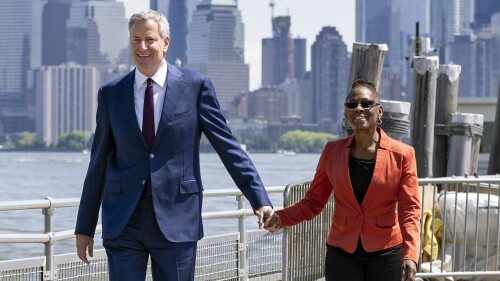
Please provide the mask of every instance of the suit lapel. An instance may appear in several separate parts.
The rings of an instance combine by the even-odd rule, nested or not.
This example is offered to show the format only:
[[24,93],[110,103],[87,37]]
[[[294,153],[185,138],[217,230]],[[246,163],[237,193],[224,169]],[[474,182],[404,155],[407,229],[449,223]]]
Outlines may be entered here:
[[345,189],[341,192],[345,192],[345,193],[353,203],[353,206],[357,206],[358,210],[360,207],[355,196],[353,188],[350,180],[349,165],[349,159],[350,147],[352,144],[352,140],[353,142],[354,135],[352,135],[346,145],[343,149],[342,156],[342,161],[341,165],[342,173],[342,177],[344,181],[344,185],[341,185],[345,187]]
[[370,200],[377,197],[378,194],[382,196],[385,194],[384,190],[380,190],[380,188],[384,188],[385,186],[383,183],[387,181],[385,178],[387,174],[385,170],[383,170],[387,168],[386,163],[388,160],[389,153],[387,149],[388,145],[388,138],[383,131],[379,130],[381,138],[380,144],[377,153],[375,165],[372,177],[366,194],[362,203],[362,205],[370,204]]
[[168,124],[172,118],[173,113],[178,102],[180,98],[184,92],[184,88],[186,85],[185,81],[182,78],[183,74],[178,68],[168,63],[168,68],[166,90],[164,102],[161,116],[159,124],[157,133],[155,137],[155,145],[157,140],[159,140],[164,133],[166,129]]
[[130,123],[130,128],[136,132],[140,137],[145,145],[148,146],[145,140],[142,136],[142,132],[139,126],[135,110],[134,94],[134,90],[135,70],[132,70],[122,81],[121,86],[118,90],[119,93],[124,93],[119,96],[125,106],[123,111],[126,116],[125,120]]

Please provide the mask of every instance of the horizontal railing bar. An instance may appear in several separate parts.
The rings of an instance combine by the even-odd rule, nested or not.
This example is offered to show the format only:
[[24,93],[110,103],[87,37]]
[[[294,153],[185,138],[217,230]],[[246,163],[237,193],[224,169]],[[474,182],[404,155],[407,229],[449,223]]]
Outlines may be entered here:
[[500,276],[500,271],[473,271],[475,272],[469,271],[465,271],[463,272],[447,272],[425,273],[418,273],[417,272],[416,277],[421,277],[425,278],[430,277],[475,277],[482,276],[480,277],[493,276]]
[[[64,198],[58,199],[50,198],[52,199],[28,200],[6,201],[0,201],[0,211],[28,210],[31,209],[46,209],[52,207],[56,208],[71,207],[75,207],[79,206],[80,198]],[[205,190],[203,193],[204,197],[210,197],[233,196],[243,196],[242,192],[238,189],[223,189]],[[283,192],[286,186],[273,186],[271,187],[266,187],[266,191],[269,193],[276,193]]]

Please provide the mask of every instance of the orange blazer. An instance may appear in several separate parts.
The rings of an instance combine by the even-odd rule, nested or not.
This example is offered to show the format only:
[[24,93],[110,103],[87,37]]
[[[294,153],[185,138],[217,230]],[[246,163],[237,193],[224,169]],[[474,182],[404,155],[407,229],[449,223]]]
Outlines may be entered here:
[[354,136],[328,143],[322,152],[312,184],[305,197],[293,205],[277,212],[283,226],[290,226],[313,218],[320,213],[326,204],[332,192],[334,193],[334,209],[330,231],[327,240],[328,244],[342,249],[352,254],[355,250],[360,236],[364,250],[371,252],[389,248],[402,243],[403,259],[410,259],[418,263],[420,247],[420,221],[421,209],[417,175],[415,153],[413,147],[388,137],[381,129],[377,129],[381,136],[375,164],[374,172],[366,194],[361,205],[357,201],[350,180],[348,163],[350,147]]

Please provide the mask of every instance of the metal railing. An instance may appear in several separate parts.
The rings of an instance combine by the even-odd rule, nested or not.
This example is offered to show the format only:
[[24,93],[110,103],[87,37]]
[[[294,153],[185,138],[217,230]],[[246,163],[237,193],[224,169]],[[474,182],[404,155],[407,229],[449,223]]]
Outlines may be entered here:
[[[453,280],[500,280],[500,227],[499,194],[500,175],[475,178],[456,177],[429,179],[419,179],[422,202],[422,229],[421,233],[422,247],[417,277],[427,280],[442,280],[437,278],[447,277]],[[238,209],[230,211],[203,212],[203,220],[234,218],[238,219],[238,232],[205,238],[198,242],[197,262],[195,274],[195,280],[289,280],[316,280],[322,278],[326,236],[330,227],[331,217],[334,207],[331,199],[321,214],[312,220],[272,234],[261,231],[246,231],[244,219],[248,215],[253,215],[252,210],[243,208],[244,198],[239,190],[213,190],[204,192],[205,197],[235,196],[238,201]],[[0,211],[7,210],[43,209],[46,231],[40,234],[0,234],[0,243],[45,243],[45,257],[10,261],[0,261],[0,281],[9,280],[107,280],[106,257],[103,250],[95,251],[92,266],[85,266],[74,254],[60,255],[53,255],[52,247],[55,242],[74,237],[71,230],[51,232],[53,210],[60,207],[74,207],[78,205],[78,199],[49,199],[43,200],[8,202],[0,202]],[[309,180],[288,185],[284,194],[284,206],[290,205],[302,198],[309,187]],[[268,188],[269,193],[283,192],[285,187]],[[151,280],[149,269],[147,280]]]
[[[218,190],[204,190],[204,197],[236,197],[238,206],[236,210],[203,212],[202,216],[203,220],[229,219],[233,218],[238,220],[238,232],[211,237],[207,237],[199,241],[197,255],[196,280],[263,280],[276,280],[275,276],[281,272],[281,232],[270,234],[263,230],[249,231],[245,228],[245,218],[253,215],[253,210],[245,208],[245,198],[238,189],[231,190],[222,189]],[[87,266],[79,260],[75,254],[54,255],[54,244],[59,241],[74,238],[74,229],[55,232],[53,226],[54,211],[58,208],[75,207],[79,206],[79,198],[56,199],[49,197],[43,200],[10,201],[0,202],[0,211],[41,209],[44,217],[44,233],[16,234],[0,234],[0,243],[43,243],[45,248],[44,257],[39,258],[4,261],[0,261],[0,281],[35,280],[107,280],[107,262],[104,250],[95,250],[91,265]],[[285,187],[280,186],[266,188],[268,193],[282,193]],[[151,273],[148,267],[147,279],[151,281]],[[95,232],[99,233],[103,230],[99,224]],[[261,249],[267,249],[273,252],[269,252]]]
[[[418,179],[422,202],[422,229],[421,233],[422,249],[418,268],[417,277],[427,280],[445,280],[441,277],[458,278],[454,280],[500,280],[500,254],[499,250],[500,236],[499,187],[500,176],[482,176],[478,178],[455,177],[428,179]],[[284,230],[283,263],[283,280],[314,281],[324,276],[324,256],[326,252],[326,237],[330,227],[333,208],[333,194],[321,214],[311,220]],[[304,197],[310,186],[310,182],[306,181],[291,184],[285,189],[284,207],[290,205]]]

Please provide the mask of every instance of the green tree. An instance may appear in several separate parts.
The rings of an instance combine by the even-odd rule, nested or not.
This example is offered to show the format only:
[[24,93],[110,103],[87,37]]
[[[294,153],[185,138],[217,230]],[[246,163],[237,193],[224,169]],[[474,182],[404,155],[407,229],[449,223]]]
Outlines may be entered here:
[[20,137],[15,144],[16,147],[21,148],[31,148],[35,147],[36,143],[36,134],[31,132],[22,132],[20,135]]
[[60,136],[59,141],[57,145],[57,148],[67,150],[73,150],[77,151],[82,150],[86,148],[90,138],[90,134],[89,132],[77,131],[71,131],[73,132],[63,134]]
[[298,130],[293,130],[295,131],[290,131],[282,135],[279,140],[279,145],[281,149],[290,150],[303,153],[320,152],[324,146],[327,142],[338,138],[338,136],[332,134],[315,132]]

